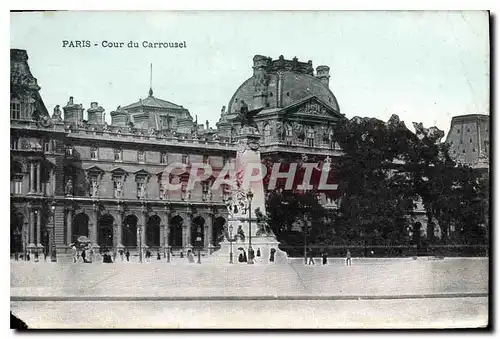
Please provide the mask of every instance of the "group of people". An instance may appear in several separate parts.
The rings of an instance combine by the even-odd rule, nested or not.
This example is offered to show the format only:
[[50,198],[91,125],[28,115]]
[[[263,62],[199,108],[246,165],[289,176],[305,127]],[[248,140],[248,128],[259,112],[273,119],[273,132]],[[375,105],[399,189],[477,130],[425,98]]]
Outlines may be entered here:
[[[260,262],[262,260],[262,256],[260,246],[255,253],[255,256],[254,254],[254,250],[249,248],[249,252],[248,256],[251,260]],[[240,263],[244,263],[248,262],[247,254],[246,251],[242,248],[240,248],[240,253],[238,257],[238,262]],[[271,248],[269,256],[269,262],[273,262],[275,261],[275,257],[276,249],[272,248]]]
[[[309,265],[315,265],[315,262],[312,249],[309,249],[309,261],[306,263]],[[351,266],[351,252],[348,250],[347,249],[346,256],[346,266]],[[328,263],[328,253],[322,253],[321,256],[323,265],[327,265]]]

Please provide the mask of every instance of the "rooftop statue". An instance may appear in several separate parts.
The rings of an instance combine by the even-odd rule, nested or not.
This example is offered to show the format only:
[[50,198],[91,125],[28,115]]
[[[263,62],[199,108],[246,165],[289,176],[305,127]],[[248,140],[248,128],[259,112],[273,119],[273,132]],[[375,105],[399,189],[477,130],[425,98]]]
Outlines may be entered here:
[[248,111],[248,106],[243,100],[239,111],[236,118],[235,119],[236,122],[240,122],[242,128],[245,127],[252,127],[257,129],[257,126],[254,120],[254,117],[261,111],[259,110]]

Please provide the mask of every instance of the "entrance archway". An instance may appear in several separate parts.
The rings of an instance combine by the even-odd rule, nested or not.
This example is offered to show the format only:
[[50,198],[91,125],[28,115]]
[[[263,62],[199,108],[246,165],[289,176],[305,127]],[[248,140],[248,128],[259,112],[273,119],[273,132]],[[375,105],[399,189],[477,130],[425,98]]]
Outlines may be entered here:
[[72,230],[72,242],[74,242],[79,238],[77,237],[83,236],[88,237],[88,227],[89,219],[88,215],[82,212],[82,213],[77,214],[73,219]]
[[24,216],[20,213],[15,211],[11,211],[11,221],[10,244],[10,250],[11,254],[23,252],[23,230]]
[[[213,224],[212,233],[213,244],[216,249],[220,249],[220,244],[224,239],[224,226],[226,222],[225,218],[220,216],[215,219]],[[233,233],[235,232],[234,230]]]
[[191,245],[194,247],[199,246],[203,246],[204,242],[204,230],[205,220],[202,216],[198,216],[193,219],[191,229]]
[[171,219],[170,225],[170,229],[168,241],[169,246],[173,249],[181,249],[182,247],[182,232],[183,218],[180,216],[176,216]]
[[159,247],[160,245],[160,226],[161,220],[159,216],[155,215],[154,215],[150,217],[149,218],[147,223],[146,234],[146,242],[147,246],[152,247]]
[[113,248],[113,229],[114,217],[109,214],[105,214],[99,218],[98,227],[99,230],[98,243],[102,250],[106,251],[108,249]]
[[123,231],[122,242],[125,247],[136,247],[137,245],[137,230],[138,218],[134,215],[129,215],[124,219],[124,224],[122,229]]

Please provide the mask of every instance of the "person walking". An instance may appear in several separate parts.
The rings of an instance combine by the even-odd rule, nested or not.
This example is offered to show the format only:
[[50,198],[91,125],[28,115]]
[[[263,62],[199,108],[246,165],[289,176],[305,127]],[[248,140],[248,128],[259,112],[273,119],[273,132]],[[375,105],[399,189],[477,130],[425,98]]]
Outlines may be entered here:
[[347,251],[346,256],[346,266],[351,266],[351,253],[348,249]]
[[322,263],[323,265],[327,265],[327,253],[323,253],[322,258]]
[[130,256],[130,253],[128,249],[127,249],[125,254],[127,262],[131,261],[129,260]]
[[311,248],[309,250],[309,260],[308,265],[315,265],[315,261],[313,256],[313,252]]
[[121,262],[125,261],[124,260],[124,252],[121,248],[119,251]]
[[86,256],[86,249],[83,249],[81,255],[83,262],[83,263],[87,263]]

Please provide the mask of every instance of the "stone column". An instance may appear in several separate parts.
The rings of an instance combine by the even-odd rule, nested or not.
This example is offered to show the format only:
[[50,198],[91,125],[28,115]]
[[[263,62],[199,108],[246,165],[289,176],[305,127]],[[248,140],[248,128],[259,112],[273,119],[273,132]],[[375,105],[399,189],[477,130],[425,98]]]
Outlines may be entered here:
[[33,162],[30,162],[30,187],[29,192],[31,193],[35,193],[35,166]]
[[189,211],[187,215],[187,219],[183,229],[183,235],[185,235],[185,244],[183,244],[183,248],[184,246],[188,251],[188,249],[192,249],[191,239],[192,217],[192,211]]
[[35,182],[36,187],[35,191],[39,193],[42,193],[41,176],[41,164],[39,161],[36,166],[37,166],[36,177],[36,184]]
[[35,247],[35,215],[34,211],[30,206],[29,209],[29,235],[28,233],[29,239],[29,247]]
[[118,207],[117,222],[117,230],[116,232],[117,240],[116,242],[118,250],[123,249],[124,247],[122,241],[122,236],[123,230],[122,232],[123,220],[123,207],[120,203]]
[[37,214],[36,212],[37,221],[36,230],[36,243],[38,248],[42,248],[43,247],[41,243],[41,212],[39,209]]
[[165,243],[165,227],[166,227],[164,223],[163,223],[161,224],[160,225],[160,248],[164,248],[166,246]]
[[56,184],[56,177],[55,179],[56,174],[55,169],[52,169],[51,174],[50,180],[51,184],[51,196],[55,196]]
[[142,233],[142,246],[143,248],[147,247],[146,240],[147,221],[147,211],[145,210],[143,210],[142,217],[142,228],[143,226]]
[[97,248],[99,247],[97,241],[98,243],[98,206],[97,204],[93,204],[92,220],[93,221],[88,224],[89,230],[89,239],[91,242],[93,248]]
[[72,243],[72,232],[73,214],[73,210],[68,208],[66,218],[66,241],[68,245]]
[[212,245],[212,229],[213,219],[213,215],[211,212],[207,215],[207,219],[205,224],[204,233],[204,246],[205,250],[209,250]]

